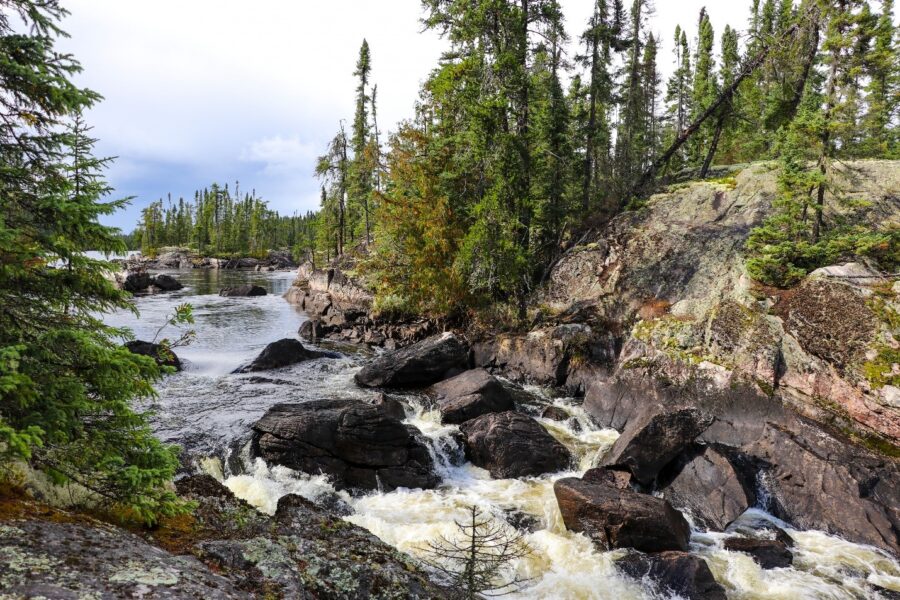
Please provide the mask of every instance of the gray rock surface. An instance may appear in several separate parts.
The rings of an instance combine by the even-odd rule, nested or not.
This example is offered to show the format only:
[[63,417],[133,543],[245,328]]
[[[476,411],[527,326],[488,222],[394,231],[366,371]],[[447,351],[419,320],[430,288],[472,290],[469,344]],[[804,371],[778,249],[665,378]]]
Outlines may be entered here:
[[686,600],[726,600],[727,596],[724,588],[718,584],[706,563],[702,558],[682,552],[670,551],[651,555],[631,553],[616,561],[616,567],[629,576],[644,581],[648,579],[654,582],[665,598],[675,596]]

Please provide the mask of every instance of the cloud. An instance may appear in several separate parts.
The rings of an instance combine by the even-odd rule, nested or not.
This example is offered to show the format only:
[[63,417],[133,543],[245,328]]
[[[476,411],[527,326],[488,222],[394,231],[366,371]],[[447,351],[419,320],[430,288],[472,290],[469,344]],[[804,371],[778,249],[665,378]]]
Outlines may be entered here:
[[240,160],[253,163],[260,163],[264,165],[263,172],[268,175],[277,175],[303,171],[309,176],[313,173],[316,157],[322,150],[315,143],[303,142],[296,136],[287,138],[277,135],[254,141],[240,153]]

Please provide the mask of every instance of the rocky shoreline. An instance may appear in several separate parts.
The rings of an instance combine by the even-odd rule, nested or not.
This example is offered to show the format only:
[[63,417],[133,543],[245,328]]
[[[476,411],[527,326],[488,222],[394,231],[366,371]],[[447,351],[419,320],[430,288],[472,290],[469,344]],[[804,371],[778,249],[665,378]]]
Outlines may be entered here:
[[123,270],[130,271],[153,271],[173,269],[203,268],[208,269],[236,269],[262,271],[269,271],[293,269],[297,267],[288,251],[269,251],[265,258],[239,257],[224,258],[201,255],[192,250],[183,248],[162,248],[153,256],[145,256],[137,254],[124,259],[115,259],[110,262],[122,265]]
[[[720,528],[739,512],[762,503],[775,515],[804,528],[820,529],[897,554],[900,550],[900,392],[897,363],[884,363],[885,349],[899,348],[900,283],[857,262],[821,269],[790,290],[767,289],[748,280],[743,267],[743,244],[750,229],[763,219],[775,194],[775,173],[757,164],[740,173],[733,183],[691,183],[651,198],[642,210],[623,214],[587,242],[567,253],[554,267],[547,285],[534,300],[537,311],[530,330],[470,340],[469,364],[517,380],[559,387],[585,396],[584,407],[598,424],[620,430],[625,440],[640,423],[681,410],[700,410],[709,422],[668,457],[657,474],[636,482],[648,489],[665,479],[672,500]],[[334,340],[360,342],[392,349],[432,335],[440,325],[431,321],[383,322],[371,314],[372,296],[363,281],[346,274],[340,266],[318,272],[305,265],[286,297],[311,315],[299,334],[309,341]],[[898,162],[860,161],[843,166],[838,184],[865,200],[851,217],[887,226],[900,226]],[[386,373],[383,363],[372,370]],[[375,380],[378,386],[397,382]]]

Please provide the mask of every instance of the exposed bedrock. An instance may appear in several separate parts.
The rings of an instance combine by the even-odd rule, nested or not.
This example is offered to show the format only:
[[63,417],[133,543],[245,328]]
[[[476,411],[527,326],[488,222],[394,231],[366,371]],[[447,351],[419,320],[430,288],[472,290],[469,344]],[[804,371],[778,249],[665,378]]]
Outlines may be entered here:
[[714,417],[712,423],[695,440],[700,446],[690,446],[661,471],[658,483],[665,497],[713,529],[722,529],[744,509],[759,501],[755,490],[762,489],[768,511],[798,527],[824,530],[857,542],[870,544],[900,555],[900,470],[896,460],[877,454],[854,443],[839,433],[787,409],[780,400],[754,392],[752,385],[737,385],[725,392],[699,383],[684,388],[648,378],[639,378],[634,371],[612,384],[602,383],[590,389],[583,407],[600,423],[628,430],[644,420],[648,406],[661,405],[674,412],[689,404]]

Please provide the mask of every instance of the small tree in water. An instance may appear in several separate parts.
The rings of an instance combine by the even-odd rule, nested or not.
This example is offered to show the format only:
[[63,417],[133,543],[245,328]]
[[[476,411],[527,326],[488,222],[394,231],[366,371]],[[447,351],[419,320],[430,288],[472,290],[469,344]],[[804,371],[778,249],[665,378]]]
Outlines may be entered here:
[[428,543],[425,551],[427,564],[450,578],[462,599],[471,600],[484,596],[497,596],[515,592],[528,581],[510,571],[511,562],[529,555],[530,551],[521,534],[489,516],[473,505],[470,509],[468,518],[464,521],[454,521],[459,533],[453,540],[443,536]]

